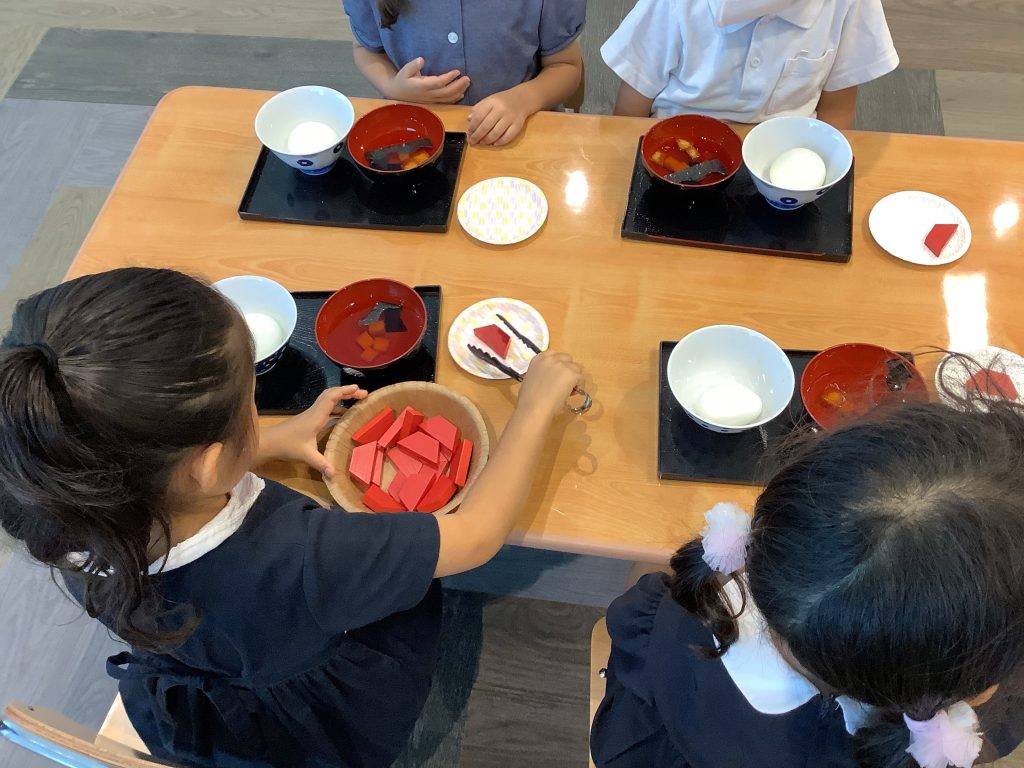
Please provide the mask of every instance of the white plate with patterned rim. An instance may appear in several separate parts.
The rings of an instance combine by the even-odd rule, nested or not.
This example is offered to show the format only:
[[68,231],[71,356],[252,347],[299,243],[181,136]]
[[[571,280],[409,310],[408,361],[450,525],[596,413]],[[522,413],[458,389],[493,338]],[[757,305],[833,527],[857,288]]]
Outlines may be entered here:
[[[918,191],[904,191],[891,194],[881,199],[871,210],[868,222],[871,233],[878,245],[892,255],[907,262],[924,266],[942,266],[958,260],[965,254],[971,245],[972,237],[971,227],[965,215],[952,203],[934,194]],[[957,228],[937,258],[925,244],[925,239],[936,224],[958,224]]]
[[546,350],[550,341],[548,326],[540,313],[530,305],[518,300],[509,298],[490,298],[481,301],[463,310],[451,325],[448,336],[448,347],[453,360],[466,372],[482,378],[496,380],[505,379],[509,377],[475,357],[467,347],[471,343],[493,354],[492,350],[475,336],[474,329],[495,324],[511,337],[507,356],[503,361],[516,370],[525,373],[534,353],[519,340],[495,315],[500,314],[515,326],[518,331],[530,339],[542,350]]
[[533,236],[543,226],[548,214],[548,203],[543,192],[536,184],[518,177],[496,177],[476,183],[464,192],[458,203],[457,212],[460,223],[465,231],[474,238],[484,243],[496,245],[509,245],[521,242]]
[[936,390],[943,401],[949,404],[955,404],[954,398],[988,397],[993,398],[1000,396],[994,393],[1002,392],[1005,397],[1019,403],[1024,402],[1024,358],[1014,352],[995,346],[988,346],[975,350],[964,352],[961,359],[952,354],[942,360],[936,370],[935,377]]

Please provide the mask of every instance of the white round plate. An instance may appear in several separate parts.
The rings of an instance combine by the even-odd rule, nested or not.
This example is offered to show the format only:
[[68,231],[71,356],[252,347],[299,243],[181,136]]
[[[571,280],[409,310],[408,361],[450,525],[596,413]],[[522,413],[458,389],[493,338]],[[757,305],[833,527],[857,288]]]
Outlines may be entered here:
[[[959,259],[967,252],[972,240],[970,224],[962,212],[949,201],[930,193],[918,191],[905,191],[888,195],[875,205],[869,215],[869,228],[876,242],[891,255],[910,263],[926,266],[938,266],[951,263]],[[960,225],[942,251],[941,256],[936,257],[923,242],[935,224],[954,224]]]
[[542,350],[546,350],[550,341],[548,328],[544,319],[536,309],[522,301],[508,298],[489,298],[481,301],[465,309],[453,322],[448,335],[449,352],[456,363],[464,370],[471,374],[482,378],[496,380],[510,378],[476,357],[467,349],[470,343],[494,354],[473,332],[477,328],[494,324],[510,335],[511,339],[507,357],[503,361],[517,371],[525,373],[534,353],[519,340],[495,315],[500,314],[510,321],[519,331],[534,342]]
[[481,242],[497,245],[510,245],[528,239],[540,229],[548,215],[548,203],[542,190],[530,181],[515,177],[497,177],[478,182],[465,191],[459,200],[457,211],[460,223],[466,232]]
[[948,404],[954,403],[947,393],[951,393],[956,397],[966,398],[977,393],[967,391],[967,382],[980,370],[972,365],[970,361],[976,362],[982,370],[990,370],[1008,376],[1017,392],[1016,402],[1024,403],[1024,358],[1014,352],[995,346],[988,346],[978,349],[962,353],[967,360],[960,360],[945,358],[936,369],[935,378],[936,390],[942,400]]

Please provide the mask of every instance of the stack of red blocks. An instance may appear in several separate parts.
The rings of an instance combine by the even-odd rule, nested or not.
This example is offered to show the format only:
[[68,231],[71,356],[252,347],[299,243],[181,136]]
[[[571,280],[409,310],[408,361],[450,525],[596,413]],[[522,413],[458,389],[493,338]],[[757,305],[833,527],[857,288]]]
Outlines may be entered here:
[[[349,468],[350,477],[365,490],[362,503],[374,512],[397,512],[408,511],[435,512],[449,502],[458,490],[466,484],[474,445],[470,440],[461,438],[458,428],[440,415],[425,419],[423,414],[408,406],[397,416],[392,408],[385,408],[351,436],[357,446],[352,453]],[[385,460],[394,466],[396,474],[385,490],[382,483]]]

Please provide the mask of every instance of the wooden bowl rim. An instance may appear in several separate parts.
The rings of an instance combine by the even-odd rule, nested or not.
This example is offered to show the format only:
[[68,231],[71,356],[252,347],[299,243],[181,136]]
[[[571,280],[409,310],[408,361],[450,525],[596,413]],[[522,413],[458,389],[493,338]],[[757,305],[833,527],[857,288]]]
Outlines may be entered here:
[[[364,423],[379,412],[373,408],[374,396],[405,391],[428,391],[433,389],[444,394],[463,406],[480,433],[480,439],[474,449],[470,475],[465,486],[444,507],[431,514],[446,515],[458,508],[467,491],[483,469],[489,456],[490,438],[486,423],[478,407],[462,393],[434,382],[407,381],[387,386],[373,392],[355,408],[350,408],[340,417],[332,428],[324,450],[325,456],[336,469],[335,478],[340,476],[347,477],[334,459],[340,449],[339,442],[348,441],[349,435],[345,434],[342,426],[354,420],[362,414],[366,414]],[[325,479],[325,483],[335,502],[346,511],[374,513],[361,505],[355,509],[349,509],[348,502],[339,491],[336,479]]]

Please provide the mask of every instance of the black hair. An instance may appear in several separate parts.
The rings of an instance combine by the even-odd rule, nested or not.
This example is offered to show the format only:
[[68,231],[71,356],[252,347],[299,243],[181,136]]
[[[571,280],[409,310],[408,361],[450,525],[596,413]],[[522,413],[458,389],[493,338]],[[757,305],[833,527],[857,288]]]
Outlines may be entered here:
[[409,0],[377,0],[377,5],[381,20],[381,26],[386,29],[390,29],[397,21],[403,11],[407,8]]
[[[830,688],[876,708],[873,718],[852,738],[855,756],[863,768],[901,768],[917,764],[906,751],[910,739],[902,714],[923,721],[956,702],[969,699],[1010,678],[1024,660],[1024,415],[1015,403],[960,400],[952,406],[938,403],[906,406],[825,435],[806,438],[764,488],[756,502],[746,566],[747,595],[764,616],[770,632],[804,670]],[[722,654],[737,637],[733,609],[722,599],[717,576],[702,561],[703,549],[699,541],[684,545],[673,560],[672,595],[716,632]]]
[[196,616],[162,627],[159,577],[149,577],[151,537],[162,533],[162,542],[171,541],[167,493],[172,471],[191,448],[233,440],[248,433],[248,413],[242,401],[251,382],[252,350],[241,316],[220,293],[192,277],[170,270],[127,268],[75,279],[21,301],[15,309],[11,329],[0,345],[0,524],[38,560],[74,580],[86,611],[136,647],[158,649],[182,642],[196,626]]

